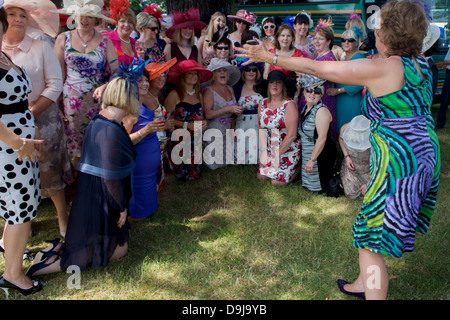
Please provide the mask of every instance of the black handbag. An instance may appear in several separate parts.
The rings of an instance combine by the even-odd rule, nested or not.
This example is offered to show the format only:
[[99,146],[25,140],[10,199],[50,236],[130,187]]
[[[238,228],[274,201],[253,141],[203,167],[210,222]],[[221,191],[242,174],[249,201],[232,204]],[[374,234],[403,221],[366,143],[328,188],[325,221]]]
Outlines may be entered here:
[[344,195],[344,190],[340,176],[340,174],[339,170],[334,170],[334,172],[331,177],[328,185],[327,196],[336,198],[340,196],[340,195]]

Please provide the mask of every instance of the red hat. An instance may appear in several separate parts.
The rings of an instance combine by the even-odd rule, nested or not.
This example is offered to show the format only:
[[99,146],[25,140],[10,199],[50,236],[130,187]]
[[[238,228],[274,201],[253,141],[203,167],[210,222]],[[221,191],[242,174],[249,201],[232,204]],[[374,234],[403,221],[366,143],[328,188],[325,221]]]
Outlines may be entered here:
[[173,20],[173,24],[172,27],[166,30],[166,35],[171,39],[175,30],[188,27],[194,27],[195,34],[196,33],[202,30],[206,25],[204,22],[200,21],[200,13],[198,8],[190,8],[187,12],[183,13],[174,10],[169,13]]
[[253,26],[255,23],[257,18],[256,14],[255,14],[244,9],[241,9],[237,11],[236,15],[227,15],[227,17],[230,21],[234,22],[239,21],[243,22],[251,26]]
[[200,80],[201,83],[205,82],[211,79],[213,75],[212,71],[208,70],[202,66],[195,60],[183,60],[174,66],[169,73],[168,82],[172,84],[176,84],[178,77],[183,74],[189,71],[195,70],[199,72]]

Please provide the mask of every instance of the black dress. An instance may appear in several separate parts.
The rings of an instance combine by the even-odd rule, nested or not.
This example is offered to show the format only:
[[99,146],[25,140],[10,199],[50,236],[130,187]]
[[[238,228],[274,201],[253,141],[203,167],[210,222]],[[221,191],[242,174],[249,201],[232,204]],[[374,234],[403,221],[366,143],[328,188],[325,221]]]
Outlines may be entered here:
[[70,265],[75,265],[84,270],[89,267],[99,267],[106,266],[118,245],[124,245],[129,239],[127,222],[122,228],[118,228],[117,224],[120,215],[127,207],[132,194],[131,183],[131,175],[135,162],[136,153],[132,142],[123,126],[98,114],[93,117],[87,129],[83,145],[81,158],[78,168],[80,172],[71,208],[63,253],[61,261],[61,269],[66,270]]

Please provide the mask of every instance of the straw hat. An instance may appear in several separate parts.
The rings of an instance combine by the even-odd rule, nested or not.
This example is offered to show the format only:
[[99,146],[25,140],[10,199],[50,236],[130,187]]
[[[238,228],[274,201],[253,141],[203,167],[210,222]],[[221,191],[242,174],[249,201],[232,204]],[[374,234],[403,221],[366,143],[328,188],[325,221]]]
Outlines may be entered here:
[[156,63],[158,62],[148,63],[145,67],[145,68],[149,73],[149,81],[151,81],[158,77],[160,75],[164,73],[174,66],[177,62],[177,58],[172,58],[172,59],[164,63]]
[[74,15],[75,16],[85,16],[99,18],[105,21],[114,24],[118,23],[113,19],[109,18],[101,13],[103,2],[102,0],[63,0],[63,8],[56,11],[58,13],[70,16]]
[[256,14],[255,14],[244,9],[241,9],[237,11],[236,15],[227,15],[227,17],[230,21],[234,22],[239,21],[243,22],[252,26],[255,24],[257,18]]
[[423,53],[425,52],[433,46],[440,37],[441,34],[440,29],[438,26],[430,23],[428,27],[427,33],[423,41],[422,52]]
[[[227,84],[230,86],[234,86],[240,79],[241,75],[240,71],[234,66],[225,60],[217,58],[212,58],[210,63],[207,68],[209,70],[212,72],[219,69],[223,68],[227,69],[229,77],[228,78]],[[208,80],[210,81],[205,85],[210,85],[212,80]]]
[[349,125],[344,131],[342,135],[342,138],[346,146],[354,150],[359,151],[364,151],[371,147],[369,139],[370,133],[370,121],[365,116],[361,115],[354,117],[351,121]]
[[17,7],[26,11],[28,15],[28,26],[32,28],[40,30],[46,34],[54,38],[58,35],[60,28],[60,24],[59,15],[55,12],[57,9],[56,5],[50,0],[5,0],[3,7],[6,9],[13,7]]
[[194,71],[192,70],[198,71],[200,78],[201,83],[205,82],[211,79],[213,75],[211,71],[206,69],[202,66],[195,60],[183,60],[175,65],[171,70],[169,74],[168,82],[172,84],[176,84],[178,77],[189,71]]
[[170,38],[172,38],[175,30],[188,27],[194,27],[194,32],[197,33],[207,25],[200,20],[200,14],[198,8],[191,8],[184,13],[179,12],[174,10],[169,13],[172,18],[174,24],[170,28],[166,30],[166,35]]

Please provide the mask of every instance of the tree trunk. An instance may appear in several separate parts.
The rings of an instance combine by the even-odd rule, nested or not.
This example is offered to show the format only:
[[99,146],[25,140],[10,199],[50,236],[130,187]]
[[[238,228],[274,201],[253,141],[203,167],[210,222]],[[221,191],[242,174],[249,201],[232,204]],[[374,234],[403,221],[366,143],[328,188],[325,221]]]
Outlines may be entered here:
[[167,12],[174,10],[181,12],[186,12],[189,8],[194,7],[199,8],[201,16],[210,17],[214,12],[219,11],[227,15],[232,13],[232,7],[234,7],[234,0],[166,0]]

